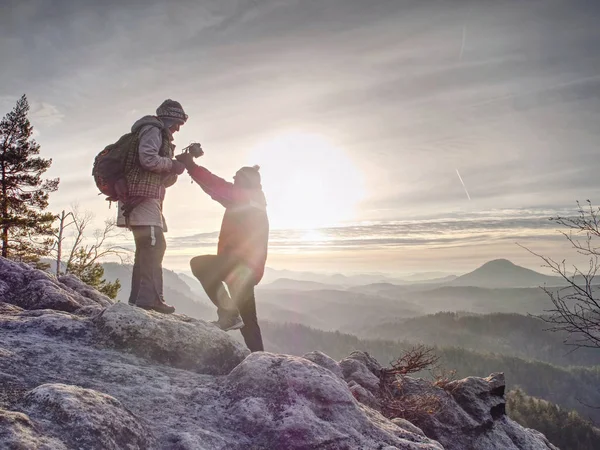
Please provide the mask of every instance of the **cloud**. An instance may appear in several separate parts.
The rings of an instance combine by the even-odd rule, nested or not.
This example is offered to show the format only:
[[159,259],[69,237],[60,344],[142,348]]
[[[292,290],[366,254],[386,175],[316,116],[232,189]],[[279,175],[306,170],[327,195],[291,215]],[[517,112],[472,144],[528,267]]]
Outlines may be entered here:
[[30,115],[32,123],[37,124],[43,127],[49,127],[60,123],[64,118],[64,114],[54,105],[44,102],[30,101]]
[[[147,1],[69,1],[28,0],[0,10],[0,60],[7,61],[0,76],[0,98],[26,92],[32,100],[32,121],[43,133],[42,156],[53,158],[52,176],[62,176],[63,185],[52,201],[61,206],[94,189],[90,171],[94,154],[126,132],[137,117],[152,112],[165,97],[181,100],[191,119],[176,137],[178,148],[199,139],[208,151],[203,161],[218,174],[232,174],[261,141],[288,130],[320,133],[346,153],[365,175],[365,198],[357,219],[376,221],[370,227],[321,230],[325,241],[273,230],[273,248],[292,253],[294,247],[316,251],[369,248],[419,248],[510,239],[510,235],[531,236],[553,232],[530,214],[496,218],[477,216],[478,211],[536,208],[555,210],[578,199],[599,197],[597,148],[598,136],[600,51],[598,47],[600,6],[590,1],[421,2],[338,0],[323,2],[291,0]],[[179,185],[169,190],[166,202],[167,219],[173,231],[181,226],[213,229],[211,215],[221,213],[201,201],[189,203],[197,186]],[[208,249],[217,241],[215,235],[192,235],[170,242],[182,249],[196,245]],[[103,202],[90,200],[88,205],[100,215],[107,213]],[[473,200],[468,202],[456,173],[457,168]],[[460,220],[427,219],[435,214]]]
[[[482,244],[505,241],[512,242],[541,239],[548,240],[565,239],[555,231],[559,226],[548,219],[559,213],[555,210],[499,210],[427,219],[421,219],[326,228],[311,230],[271,230],[269,246],[271,252],[284,252],[294,249],[299,252],[334,252],[364,249],[401,248],[410,247],[433,248]],[[169,246],[176,249],[207,248],[216,246],[218,233],[212,232],[178,237],[168,239]],[[575,212],[571,208],[560,211],[563,215],[570,215]]]

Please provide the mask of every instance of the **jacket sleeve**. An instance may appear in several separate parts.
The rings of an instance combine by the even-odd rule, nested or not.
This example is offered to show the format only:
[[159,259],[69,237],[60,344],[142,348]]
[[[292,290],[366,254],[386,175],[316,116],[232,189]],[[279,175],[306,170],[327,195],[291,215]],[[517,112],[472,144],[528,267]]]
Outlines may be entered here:
[[170,172],[168,173],[164,173],[162,176],[162,182],[165,187],[166,188],[170,187],[176,183],[178,178],[177,174]]
[[188,171],[193,180],[214,200],[218,202],[227,208],[235,205],[244,201],[246,197],[242,191],[234,186],[234,184],[223,179],[213,174],[207,169],[201,166],[194,165],[188,168]]
[[139,159],[141,167],[146,170],[157,173],[165,173],[171,171],[172,167],[172,163],[171,158],[159,156],[159,152],[162,145],[162,134],[160,129],[154,126],[150,126],[141,132],[139,143]]

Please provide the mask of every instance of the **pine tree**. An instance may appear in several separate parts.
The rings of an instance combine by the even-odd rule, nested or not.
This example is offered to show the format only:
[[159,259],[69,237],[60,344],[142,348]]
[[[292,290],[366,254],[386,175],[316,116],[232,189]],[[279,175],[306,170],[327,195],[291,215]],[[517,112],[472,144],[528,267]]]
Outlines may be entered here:
[[80,280],[96,289],[110,298],[115,299],[121,286],[120,279],[113,282],[109,282],[104,279],[104,269],[101,264],[96,261],[85,248],[78,248],[75,252],[72,259],[67,264],[66,272],[77,276]]
[[24,94],[17,102],[15,108],[0,121],[0,239],[2,247],[1,256],[16,260],[37,262],[41,256],[47,255],[52,244],[52,227],[55,217],[51,212],[44,212],[48,205],[49,194],[58,189],[59,179],[41,179],[43,175],[51,165],[52,160],[38,157],[40,146],[32,138],[33,128],[28,118],[29,106],[26,96]]
[[557,405],[544,400],[526,395],[522,390],[518,389],[508,393],[506,397],[507,401],[506,405],[508,415],[522,426],[535,429],[541,432],[555,445],[563,449],[584,450],[600,449],[600,429],[596,428],[590,421],[583,418],[579,413],[561,408]]

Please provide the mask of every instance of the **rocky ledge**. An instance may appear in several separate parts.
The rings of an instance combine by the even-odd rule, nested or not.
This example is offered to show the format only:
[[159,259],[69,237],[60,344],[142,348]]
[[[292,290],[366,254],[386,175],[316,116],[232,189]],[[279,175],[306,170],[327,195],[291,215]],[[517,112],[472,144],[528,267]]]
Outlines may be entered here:
[[401,377],[394,385],[394,395],[401,399],[415,397],[436,398],[439,408],[410,420],[385,418],[380,405],[379,364],[365,353],[355,353],[338,362],[317,351],[300,357],[263,352],[250,354],[241,344],[209,323],[180,315],[164,316],[114,302],[72,277],[57,278],[36,269],[0,258],[0,449],[205,449],[386,449],[522,449],[540,450],[553,449],[542,434],[516,425],[504,413],[504,379],[500,373],[485,379],[469,378],[451,383],[443,389],[420,379]]

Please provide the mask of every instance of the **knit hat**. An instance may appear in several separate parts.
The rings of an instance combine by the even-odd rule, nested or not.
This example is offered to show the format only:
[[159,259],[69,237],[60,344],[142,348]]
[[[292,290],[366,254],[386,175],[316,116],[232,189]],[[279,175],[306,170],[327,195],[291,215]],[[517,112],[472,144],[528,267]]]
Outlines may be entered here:
[[180,103],[171,99],[167,99],[160,105],[156,111],[156,115],[160,118],[167,118],[177,120],[180,124],[184,124],[188,120],[188,115],[184,111]]
[[239,179],[240,184],[245,187],[257,188],[261,188],[261,176],[259,172],[261,166],[255,165],[251,167],[242,167],[236,174],[236,181]]

